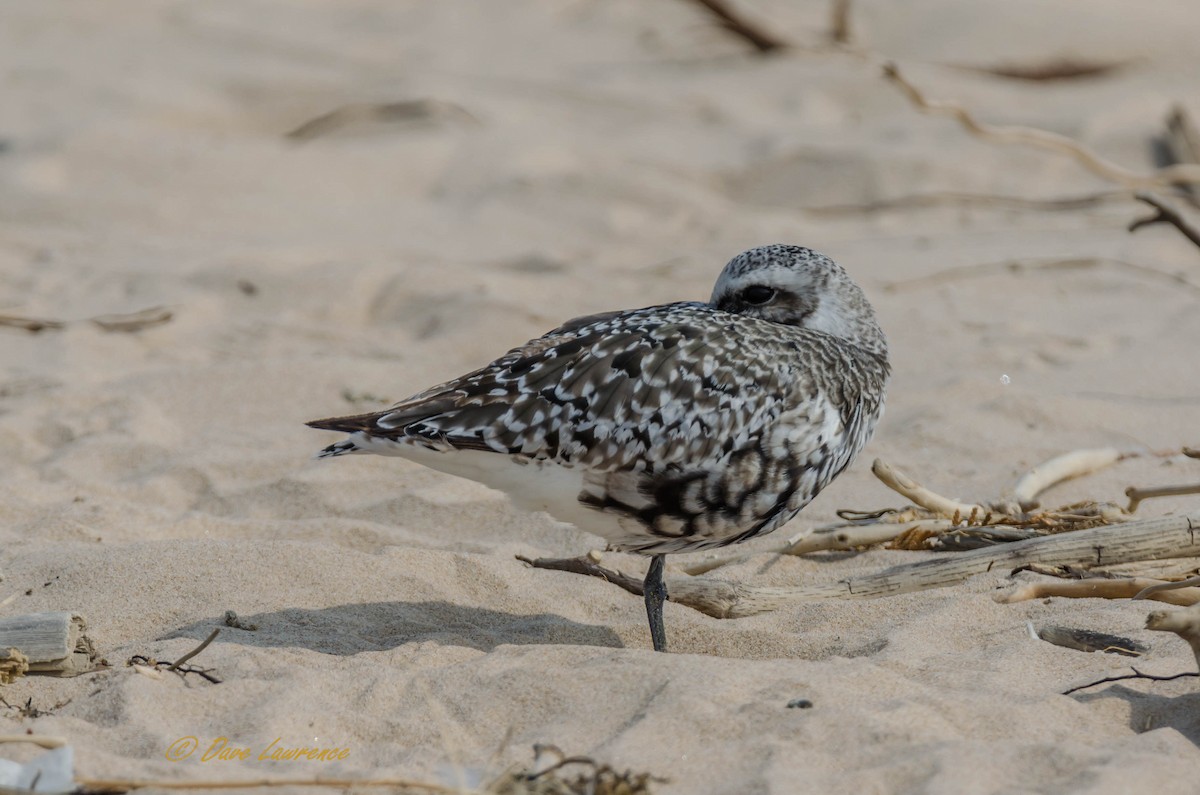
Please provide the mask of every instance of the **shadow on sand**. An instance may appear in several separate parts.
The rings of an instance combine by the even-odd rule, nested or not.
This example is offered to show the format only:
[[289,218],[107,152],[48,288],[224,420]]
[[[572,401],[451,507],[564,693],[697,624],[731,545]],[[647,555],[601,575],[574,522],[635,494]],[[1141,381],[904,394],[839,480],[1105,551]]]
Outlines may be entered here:
[[565,644],[621,648],[623,644],[617,634],[607,627],[581,624],[550,614],[520,615],[438,602],[375,602],[343,605],[314,610],[295,608],[238,617],[241,622],[258,626],[257,632],[225,627],[223,617],[187,624],[163,639],[185,637],[203,640],[216,626],[224,629],[215,643],[232,643],[260,647],[300,647],[327,654],[346,655],[391,649],[405,644],[431,641],[489,651],[499,645]]

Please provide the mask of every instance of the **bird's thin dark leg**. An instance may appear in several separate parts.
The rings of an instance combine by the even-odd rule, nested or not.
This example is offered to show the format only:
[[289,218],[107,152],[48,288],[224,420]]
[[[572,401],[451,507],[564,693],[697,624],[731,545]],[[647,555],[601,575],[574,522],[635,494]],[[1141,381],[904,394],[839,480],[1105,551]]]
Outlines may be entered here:
[[650,566],[644,581],[643,590],[654,651],[666,652],[666,640],[663,619],[663,604],[667,597],[666,587],[663,578],[665,555],[660,554],[652,557]]

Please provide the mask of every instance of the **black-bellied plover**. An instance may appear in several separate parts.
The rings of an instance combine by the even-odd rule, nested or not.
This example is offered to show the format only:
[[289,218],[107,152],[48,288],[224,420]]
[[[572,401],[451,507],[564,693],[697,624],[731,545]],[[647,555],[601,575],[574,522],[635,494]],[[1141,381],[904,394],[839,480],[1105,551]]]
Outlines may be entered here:
[[321,451],[320,458],[362,452],[398,456],[505,491],[519,507],[546,513],[604,537],[612,548],[653,556],[643,589],[654,649],[665,651],[663,555],[726,545],[770,532],[791,519],[852,461],[870,436],[882,412],[889,369],[886,341],[862,289],[830,258],[801,246],[771,245],[738,254],[721,272],[708,303],[683,302],[577,318],[515,349],[482,368],[426,390],[381,412],[309,422],[309,426],[350,434]]

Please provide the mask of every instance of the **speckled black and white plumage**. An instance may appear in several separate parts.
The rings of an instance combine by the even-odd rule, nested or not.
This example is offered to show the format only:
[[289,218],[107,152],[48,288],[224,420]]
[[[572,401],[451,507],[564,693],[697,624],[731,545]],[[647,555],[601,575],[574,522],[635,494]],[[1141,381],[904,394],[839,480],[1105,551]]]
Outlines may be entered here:
[[789,520],[850,463],[869,438],[882,411],[889,368],[886,341],[860,288],[831,259],[803,247],[777,245],[753,249],[733,259],[720,275],[709,303],[685,302],[578,318],[513,350],[483,368],[426,390],[382,412],[311,422],[312,427],[348,432],[349,437],[324,449],[321,457],[363,452],[397,455],[504,490],[522,507],[543,511],[607,538],[611,547],[654,555],[730,544],[773,530]]

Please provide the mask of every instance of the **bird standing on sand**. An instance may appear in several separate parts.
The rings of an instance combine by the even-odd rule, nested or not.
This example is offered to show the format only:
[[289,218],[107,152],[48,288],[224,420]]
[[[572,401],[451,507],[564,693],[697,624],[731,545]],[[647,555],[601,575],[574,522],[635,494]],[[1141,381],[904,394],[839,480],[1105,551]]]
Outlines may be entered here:
[[643,589],[655,651],[667,649],[661,607],[667,595],[662,578],[665,554],[723,546],[768,533],[790,520],[848,465],[867,442],[882,412],[889,369],[886,341],[865,294],[840,266],[822,254],[799,246],[773,245],[748,250],[727,263],[708,302],[683,302],[577,318],[470,373],[424,391],[381,412],[309,422],[310,427],[346,432],[350,436],[322,450],[319,458],[362,452],[398,456],[505,491],[520,508],[544,512],[606,538],[610,548],[653,556]]

